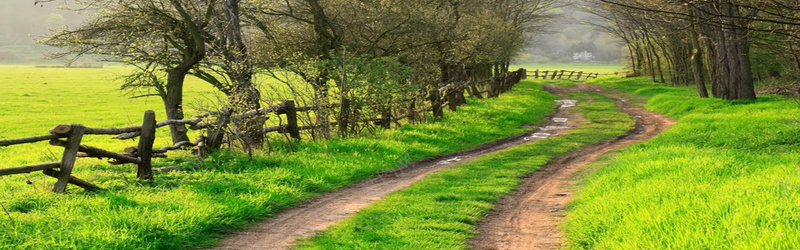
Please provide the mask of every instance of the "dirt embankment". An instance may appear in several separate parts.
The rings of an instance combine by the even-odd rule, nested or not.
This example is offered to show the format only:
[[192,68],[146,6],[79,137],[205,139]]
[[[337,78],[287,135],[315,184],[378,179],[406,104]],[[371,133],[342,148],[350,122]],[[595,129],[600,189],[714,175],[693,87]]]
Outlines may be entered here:
[[469,243],[474,249],[551,249],[563,247],[563,236],[558,224],[564,219],[564,209],[573,197],[571,190],[573,182],[571,177],[586,165],[609,151],[650,139],[673,125],[674,121],[663,115],[651,112],[639,107],[635,107],[624,99],[599,87],[585,84],[577,84],[572,89],[547,84],[544,89],[559,95],[570,92],[592,92],[602,94],[615,100],[619,109],[636,119],[636,127],[625,134],[614,139],[585,147],[577,151],[572,152],[549,163],[540,170],[524,179],[525,183],[518,187],[513,194],[503,198],[491,213],[478,224],[478,236]]

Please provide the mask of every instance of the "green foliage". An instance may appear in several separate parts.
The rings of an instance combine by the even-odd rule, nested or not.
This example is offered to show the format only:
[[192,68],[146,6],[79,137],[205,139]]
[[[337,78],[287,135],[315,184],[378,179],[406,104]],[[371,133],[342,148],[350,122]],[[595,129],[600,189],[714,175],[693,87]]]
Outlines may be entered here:
[[[179,171],[157,175],[152,182],[136,181],[131,165],[111,166],[98,160],[79,159],[74,175],[108,190],[90,193],[70,185],[67,195],[49,193],[54,179],[35,173],[0,177],[0,204],[9,212],[0,211],[0,248],[29,249],[179,249],[211,246],[220,233],[237,228],[318,195],[362,180],[377,172],[394,169],[413,160],[459,151],[524,131],[522,124],[541,123],[552,110],[554,97],[540,90],[540,85],[525,81],[497,99],[471,100],[456,113],[447,113],[444,119],[433,123],[406,125],[396,130],[379,131],[375,136],[347,139],[334,139],[324,142],[305,141],[293,144],[298,152],[291,154],[286,144],[273,138],[274,155],[257,151],[251,160],[243,153],[224,150],[201,161],[188,155],[179,155],[153,163],[158,167],[174,165],[181,167]],[[124,99],[103,79],[119,70],[122,74],[131,68],[91,70],[57,69],[44,70],[21,67],[2,68],[9,73],[0,76],[4,97],[0,102],[5,109],[0,109],[0,135],[4,139],[45,134],[48,128],[59,123],[81,123],[93,127],[120,127],[139,123],[143,110],[160,108],[159,100],[148,99],[146,103]],[[0,168],[56,160],[60,151],[41,144],[0,148]],[[116,142],[100,136],[87,140],[86,144],[116,151],[135,145],[136,141]],[[213,94],[213,89],[205,84],[191,81],[187,99],[200,100]],[[169,145],[168,133],[160,130],[158,145]],[[49,73],[61,74],[58,80],[44,80]]]
[[796,102],[775,96],[762,97],[754,101],[729,102],[713,99],[695,98],[691,88],[656,87],[646,79],[635,78],[597,82],[609,86],[624,86],[626,91],[651,96],[646,106],[653,111],[667,114],[678,121],[676,125],[652,140],[605,157],[591,167],[582,178],[578,194],[567,217],[566,230],[571,248],[605,248],[628,249],[659,248],[682,249],[713,248],[738,249],[792,249],[800,247],[800,224],[797,215],[800,210],[800,153],[798,149],[800,130],[799,109]]
[[633,126],[634,120],[616,109],[613,101],[601,95],[582,93],[569,96],[580,100],[577,110],[587,118],[588,122],[564,135],[514,147],[465,162],[453,168],[432,174],[413,186],[390,195],[341,223],[304,243],[299,249],[464,249],[466,240],[475,234],[474,226],[502,196],[511,192],[520,182],[519,178],[535,171],[552,159],[575,149],[622,134]]

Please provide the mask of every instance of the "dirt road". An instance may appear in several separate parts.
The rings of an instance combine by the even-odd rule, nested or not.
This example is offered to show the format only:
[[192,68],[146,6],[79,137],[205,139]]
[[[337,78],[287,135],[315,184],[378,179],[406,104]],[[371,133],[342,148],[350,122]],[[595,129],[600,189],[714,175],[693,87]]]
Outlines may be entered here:
[[[576,104],[572,100],[559,100],[560,106],[547,124],[534,128],[529,132],[466,151],[425,160],[404,166],[395,171],[379,174],[358,184],[329,193],[291,209],[279,213],[274,217],[258,223],[246,230],[236,232],[224,240],[218,249],[290,249],[296,240],[312,236],[317,232],[351,216],[360,210],[393,192],[406,188],[431,173],[451,167],[460,161],[521,144],[563,134],[582,123],[583,118],[566,110]],[[617,101],[617,108],[637,118],[636,128],[625,135],[610,141],[590,146],[553,161],[526,179],[525,183],[512,195],[503,199],[500,204],[479,226],[480,236],[471,242],[473,247],[481,249],[511,249],[556,248],[562,245],[562,237],[557,226],[565,206],[572,196],[568,188],[570,176],[587,163],[609,151],[651,138],[673,124],[668,118],[630,105],[624,100],[611,94],[605,94]],[[607,93],[596,86],[579,84],[569,89],[548,84],[545,89],[559,95],[569,92],[586,92]]]
[[478,224],[479,235],[469,243],[474,249],[555,249],[563,246],[563,235],[560,231],[558,225],[564,218],[564,209],[573,196],[570,190],[573,174],[580,170],[586,165],[609,151],[650,139],[673,125],[674,121],[660,114],[650,112],[638,107],[633,106],[625,100],[595,86],[582,84],[578,84],[571,89],[550,85],[545,88],[554,93],[579,92],[592,92],[605,95],[615,100],[619,109],[637,119],[635,128],[624,135],[611,140],[586,147],[555,160],[525,179],[525,183],[518,187],[512,195],[503,198],[491,213]]
[[511,137],[500,141],[462,152],[438,157],[413,163],[391,172],[379,174],[372,178],[355,185],[324,195],[302,205],[279,213],[274,217],[258,223],[247,230],[235,232],[233,236],[223,239],[221,246],[216,249],[289,249],[296,240],[313,236],[316,231],[323,230],[340,221],[353,215],[358,211],[377,201],[386,195],[409,186],[431,173],[450,167],[462,160],[471,158],[517,145],[565,133],[571,128],[580,125],[583,119],[579,116],[567,112],[568,108],[574,106],[574,101],[566,100],[560,100],[561,105],[548,123],[539,127],[532,127],[530,132]]

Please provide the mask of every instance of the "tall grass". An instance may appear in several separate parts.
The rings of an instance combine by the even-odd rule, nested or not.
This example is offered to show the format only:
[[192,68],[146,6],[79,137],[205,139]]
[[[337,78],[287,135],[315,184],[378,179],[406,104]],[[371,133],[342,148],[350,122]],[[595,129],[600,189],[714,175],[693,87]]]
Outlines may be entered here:
[[409,188],[397,192],[359,212],[353,217],[325,231],[301,245],[300,249],[466,249],[466,240],[475,234],[475,225],[502,196],[508,194],[521,182],[519,178],[535,171],[552,159],[575,149],[622,134],[634,125],[633,119],[617,110],[612,100],[596,94],[581,93],[570,96],[580,100],[577,110],[588,119],[586,123],[564,135],[514,147],[464,162],[456,167],[433,174]]
[[[443,120],[426,124],[406,125],[396,130],[381,131],[374,136],[349,139],[335,139],[324,142],[303,141],[295,144],[296,153],[290,153],[287,146],[276,143],[273,155],[258,151],[251,160],[242,153],[223,151],[201,160],[186,156],[156,162],[158,166],[178,165],[181,171],[157,175],[152,182],[136,181],[131,166],[113,166],[97,161],[81,159],[76,167],[75,175],[103,187],[107,191],[87,192],[70,186],[67,195],[49,193],[53,180],[38,173],[0,177],[0,204],[4,209],[0,214],[0,248],[43,249],[160,249],[205,247],[212,246],[221,233],[242,227],[248,223],[294,205],[301,201],[362,180],[380,171],[391,170],[411,161],[462,150],[524,131],[523,124],[540,124],[553,109],[554,96],[540,90],[540,85],[530,82],[523,82],[507,93],[496,99],[471,100],[456,113],[447,113]],[[15,101],[2,100],[3,104],[20,102],[19,107],[10,110],[2,109],[2,135],[8,138],[35,135],[56,123],[82,122],[97,127],[132,124],[124,117],[104,117],[113,113],[104,110],[115,109],[121,113],[132,109],[132,121],[137,121],[143,109],[157,109],[158,103],[136,104],[115,108],[116,102],[126,103],[112,87],[101,88],[103,79],[83,78],[76,71],[64,71],[63,79],[37,83],[36,74],[19,73],[16,78],[28,79],[29,89],[15,81],[1,80],[6,90],[14,95]],[[25,152],[11,147],[2,147],[0,153],[4,167],[47,160],[48,151]],[[24,106],[34,106],[61,92],[64,96],[58,97],[59,102],[42,109],[64,113],[48,122],[48,116],[35,114]],[[89,86],[98,86],[97,95],[76,93]],[[20,125],[16,122],[27,116],[38,119],[37,123]],[[77,112],[80,102],[97,104]],[[112,145],[101,144],[100,140],[87,144],[113,149]],[[24,93],[40,95],[36,99],[24,100]]]
[[679,121],[676,125],[651,141],[633,146],[616,154],[605,157],[590,168],[582,178],[577,197],[572,204],[565,224],[571,248],[656,249],[800,249],[800,151],[797,146],[800,141],[800,109],[797,102],[776,96],[761,97],[757,100],[728,102],[715,99],[698,99],[691,88],[675,88],[658,86],[643,78],[606,80],[596,82],[648,97],[647,108],[670,116]]

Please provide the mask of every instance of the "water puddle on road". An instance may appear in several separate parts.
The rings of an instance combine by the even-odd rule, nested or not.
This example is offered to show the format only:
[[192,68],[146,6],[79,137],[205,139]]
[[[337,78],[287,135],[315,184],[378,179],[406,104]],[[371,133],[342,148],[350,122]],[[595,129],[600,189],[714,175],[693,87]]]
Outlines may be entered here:
[[574,107],[576,106],[578,101],[576,100],[562,99],[564,100],[556,100],[556,104],[557,103],[561,105],[560,108],[564,109],[565,108]]
[[445,160],[439,161],[438,164],[441,165],[448,164],[450,163],[462,161],[469,158],[470,157],[465,157],[461,156],[463,157],[457,157]]

